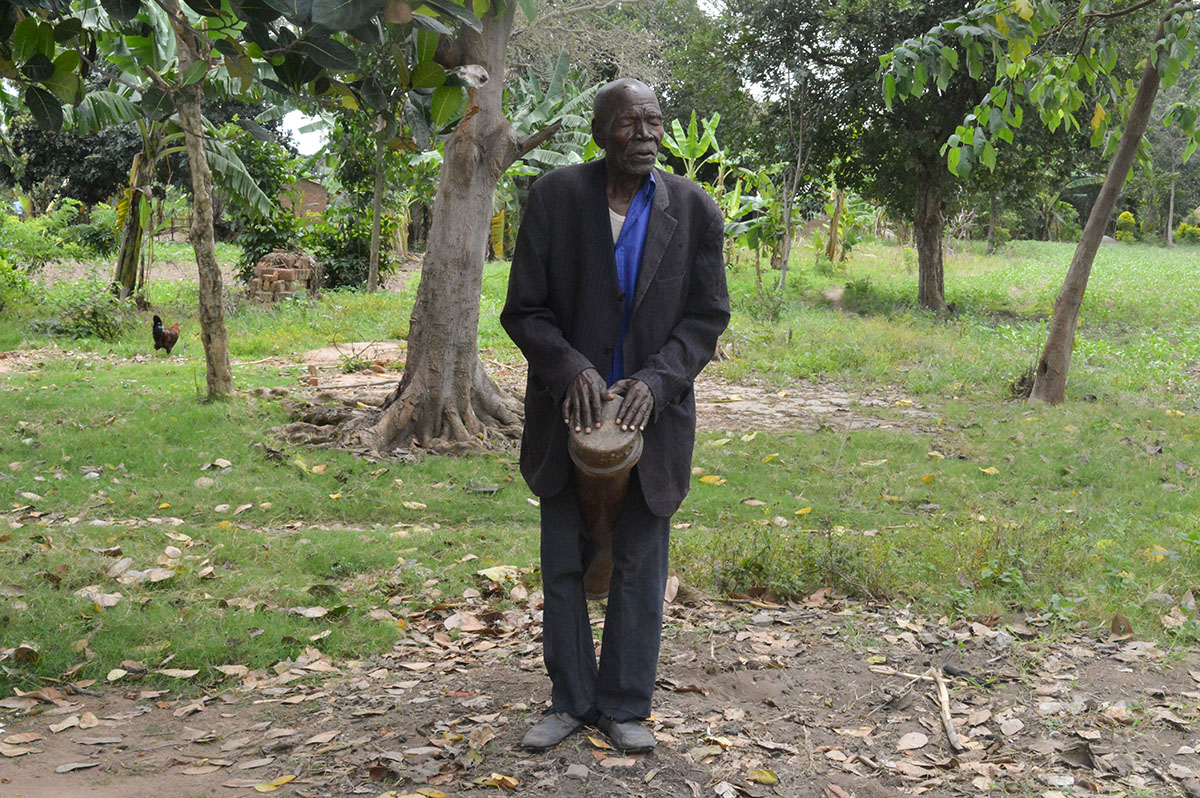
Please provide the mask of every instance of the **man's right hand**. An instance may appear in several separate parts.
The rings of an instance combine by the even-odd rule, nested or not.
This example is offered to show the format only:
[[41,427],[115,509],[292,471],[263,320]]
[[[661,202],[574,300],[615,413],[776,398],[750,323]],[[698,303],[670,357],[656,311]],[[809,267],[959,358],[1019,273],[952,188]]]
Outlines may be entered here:
[[563,405],[564,422],[575,431],[587,433],[600,427],[602,422],[601,406],[603,401],[614,398],[607,390],[607,384],[595,368],[588,368],[578,374],[568,387]]

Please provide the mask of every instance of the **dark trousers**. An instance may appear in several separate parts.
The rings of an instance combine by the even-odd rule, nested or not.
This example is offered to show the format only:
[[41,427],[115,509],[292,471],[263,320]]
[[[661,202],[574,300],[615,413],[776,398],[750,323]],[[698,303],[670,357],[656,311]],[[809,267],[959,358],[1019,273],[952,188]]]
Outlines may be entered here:
[[543,632],[544,659],[552,684],[552,708],[593,723],[601,713],[619,722],[650,717],[661,636],[663,598],[667,576],[669,544],[669,518],[654,516],[647,507],[635,471],[631,476],[627,500],[616,521],[613,538],[613,569],[598,667],[582,578],[595,552],[586,535],[577,500],[574,478],[559,495],[541,500],[541,565],[544,591]]

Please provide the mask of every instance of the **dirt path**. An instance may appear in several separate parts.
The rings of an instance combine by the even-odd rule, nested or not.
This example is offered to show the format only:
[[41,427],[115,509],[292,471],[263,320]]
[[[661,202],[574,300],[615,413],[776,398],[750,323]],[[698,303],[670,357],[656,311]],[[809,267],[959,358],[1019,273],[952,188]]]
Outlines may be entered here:
[[[698,425],[701,430],[757,430],[765,432],[812,431],[825,427],[852,430],[871,428],[922,431],[934,428],[935,414],[895,388],[885,386],[864,392],[853,392],[831,383],[795,383],[784,390],[752,381],[731,382],[704,372],[696,382]],[[393,391],[402,373],[405,350],[403,344],[390,341],[362,341],[334,345],[310,351],[293,358],[271,358],[257,363],[280,367],[288,374],[295,374],[302,394],[309,398],[321,398],[378,405]],[[524,363],[508,363],[489,358],[485,362],[492,379],[515,396],[524,393],[525,375]],[[373,363],[374,370],[345,374],[339,369],[348,358]]]
[[[1047,644],[1040,628],[1019,623],[1005,629],[912,616],[892,607],[849,602],[820,591],[803,604],[671,602],[652,727],[660,745],[652,754],[626,757],[607,749],[603,734],[589,729],[549,752],[531,755],[517,748],[521,736],[545,704],[548,692],[540,661],[538,596],[517,585],[483,582],[463,598],[409,619],[409,633],[391,652],[370,662],[329,663],[318,654],[246,676],[238,687],[218,695],[187,696],[140,691],[128,676],[115,685],[91,685],[96,695],[58,696],[0,716],[0,753],[29,752],[0,759],[0,797],[251,796],[290,776],[274,793],[283,796],[495,796],[507,786],[529,796],[788,796],[821,798],[1011,794],[1056,797],[1079,795],[1196,795],[1195,713],[1200,663],[1193,652],[1180,660],[1137,640],[1101,641],[1062,634]],[[931,665],[947,674],[949,714],[964,751],[952,751],[929,674]],[[74,718],[96,726],[50,729]],[[58,774],[69,762],[88,768]]]

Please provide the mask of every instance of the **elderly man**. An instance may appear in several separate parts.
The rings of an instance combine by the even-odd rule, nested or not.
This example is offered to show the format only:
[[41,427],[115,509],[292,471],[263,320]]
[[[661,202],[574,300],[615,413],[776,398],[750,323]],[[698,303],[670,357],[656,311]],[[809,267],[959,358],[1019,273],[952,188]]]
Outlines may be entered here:
[[[522,745],[534,750],[553,747],[586,723],[600,726],[623,751],[650,751],[656,740],[641,722],[650,715],[660,641],[669,544],[669,520],[688,491],[695,424],[693,381],[710,358],[730,316],[723,264],[723,219],[715,204],[696,183],[654,168],[664,130],[661,110],[653,90],[639,81],[621,79],[601,87],[593,104],[592,136],[606,154],[602,160],[555,170],[533,184],[519,231],[502,324],[529,363],[521,457],[522,474],[541,502],[541,565],[545,600],[543,616],[544,659],[552,685],[550,711],[526,734]],[[586,435],[601,425],[601,400],[622,396],[617,422],[622,428],[642,430],[644,448],[613,530],[612,569],[599,666],[596,661],[583,578],[595,553],[586,536],[567,448],[568,426]]]

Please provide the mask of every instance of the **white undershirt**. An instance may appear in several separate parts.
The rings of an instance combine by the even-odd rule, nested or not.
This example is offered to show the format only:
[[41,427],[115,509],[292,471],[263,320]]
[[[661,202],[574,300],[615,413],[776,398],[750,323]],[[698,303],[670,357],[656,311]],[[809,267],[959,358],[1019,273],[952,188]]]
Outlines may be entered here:
[[618,214],[609,207],[610,223],[614,245],[617,241],[626,219],[626,216]]

